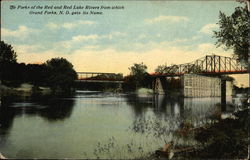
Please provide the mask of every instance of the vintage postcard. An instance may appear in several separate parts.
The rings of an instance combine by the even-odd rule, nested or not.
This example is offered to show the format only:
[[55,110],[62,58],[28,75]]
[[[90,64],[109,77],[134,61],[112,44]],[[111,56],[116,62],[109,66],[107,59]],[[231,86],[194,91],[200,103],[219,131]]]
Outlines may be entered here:
[[68,1],[54,0],[1,0],[0,86],[0,159],[159,159],[226,159],[230,158],[235,159],[249,158],[249,126],[248,122],[249,104],[249,41],[250,25],[249,0],[189,0],[72,0]]

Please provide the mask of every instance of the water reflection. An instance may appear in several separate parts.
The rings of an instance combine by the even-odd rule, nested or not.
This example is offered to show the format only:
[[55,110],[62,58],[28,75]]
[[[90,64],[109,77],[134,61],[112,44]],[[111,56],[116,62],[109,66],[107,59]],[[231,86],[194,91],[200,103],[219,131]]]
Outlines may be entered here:
[[[107,138],[114,137],[117,144],[114,153],[121,154],[120,156],[126,154],[123,146],[131,142],[143,147],[147,151],[151,151],[163,144],[166,140],[167,142],[173,139],[175,131],[178,130],[183,122],[190,122],[195,126],[212,121],[216,114],[221,113],[220,106],[220,98],[169,98],[159,95],[141,95],[121,94],[97,92],[79,91],[74,95],[63,97],[44,96],[22,97],[3,97],[0,109],[0,149],[3,154],[9,157],[18,158],[60,158],[64,157],[73,158],[95,158],[93,152],[96,146],[100,142],[105,142]],[[193,143],[193,141],[185,139],[174,141],[179,144],[184,144]],[[82,154],[86,151],[86,157]]]
[[9,129],[12,125],[13,124],[13,120],[16,114],[15,111],[15,109],[1,106],[0,111],[0,134],[7,134]]
[[[213,123],[220,117],[222,113],[227,112],[231,112],[234,110],[234,106],[232,103],[232,97],[227,97],[226,111],[222,110],[221,99],[220,97],[198,98],[181,98],[183,97],[170,98],[163,95],[126,95],[127,103],[132,109],[135,115],[135,119],[131,128],[136,132],[140,132],[142,133],[146,132],[145,129],[150,128],[157,129],[156,125],[160,128],[167,128],[171,130],[175,130],[183,123],[191,123],[194,127],[198,127],[208,123]],[[146,115],[150,110],[152,114],[151,117]],[[161,124],[163,126],[160,126],[157,124]]]
[[70,117],[71,114],[73,109],[74,103],[74,98],[69,98],[59,97],[49,96],[27,97],[18,97],[12,96],[10,97],[1,97],[0,116],[0,134],[2,135],[7,134],[13,123],[13,121],[16,117],[25,115],[26,116],[39,116],[51,122],[54,122],[63,120]]
[[127,104],[131,106],[136,116],[139,116],[143,114],[147,109],[151,108],[155,115],[158,116],[179,116],[185,119],[189,116],[209,115],[211,110],[215,109],[215,108],[220,106],[220,98],[183,98],[179,97],[173,98],[169,98],[165,96],[161,95],[146,95],[142,96],[134,95],[128,95],[126,96],[127,102]]
[[152,96],[148,95],[142,96],[140,96],[136,94],[127,94],[126,96],[125,94],[126,102],[130,107],[131,105],[131,110],[132,108],[134,115],[135,113],[135,117],[139,117],[143,116],[143,113],[149,108],[154,108],[154,102]]

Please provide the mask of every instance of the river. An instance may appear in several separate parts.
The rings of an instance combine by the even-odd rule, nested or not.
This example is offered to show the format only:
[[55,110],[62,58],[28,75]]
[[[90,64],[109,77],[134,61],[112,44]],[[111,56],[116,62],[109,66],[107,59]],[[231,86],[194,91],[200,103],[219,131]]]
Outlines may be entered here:
[[[175,136],[175,132],[183,122],[191,123],[196,127],[200,126],[206,123],[212,123],[216,121],[216,116],[221,113],[220,106],[220,98],[183,98],[169,99],[164,96],[123,94],[83,91],[78,91],[74,94],[69,96],[59,97],[52,96],[14,97],[2,97],[0,109],[0,152],[5,156],[9,158],[111,158],[133,158],[145,156],[150,152],[153,152],[167,142],[173,140],[176,145],[189,145],[197,143],[189,138],[184,139]],[[231,104],[226,108],[229,112],[235,109]]]

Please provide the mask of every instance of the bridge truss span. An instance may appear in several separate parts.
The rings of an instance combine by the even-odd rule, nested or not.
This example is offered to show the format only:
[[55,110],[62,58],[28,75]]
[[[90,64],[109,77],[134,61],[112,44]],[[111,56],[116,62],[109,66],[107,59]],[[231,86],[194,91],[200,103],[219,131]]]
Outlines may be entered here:
[[238,60],[234,58],[221,56],[215,55],[207,55],[204,57],[196,60],[190,63],[186,63],[184,64],[167,66],[163,69],[161,73],[155,73],[151,75],[154,76],[180,76],[184,74],[195,73],[193,74],[212,75],[216,75],[233,74],[237,74],[250,73],[247,69],[247,65],[245,65],[241,64]]
[[80,82],[96,82],[107,83],[105,82],[110,83],[108,82],[117,83],[123,83],[123,74],[119,73],[109,73],[93,72],[77,72],[78,77],[77,81]]

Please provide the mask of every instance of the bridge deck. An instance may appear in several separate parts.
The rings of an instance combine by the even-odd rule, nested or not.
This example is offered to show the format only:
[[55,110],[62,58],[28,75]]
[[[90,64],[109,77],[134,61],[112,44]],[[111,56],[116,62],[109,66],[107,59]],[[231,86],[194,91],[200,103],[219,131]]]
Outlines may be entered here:
[[78,82],[83,82],[96,83],[124,83],[124,81],[112,80],[97,80],[83,79],[79,79],[75,81]]

